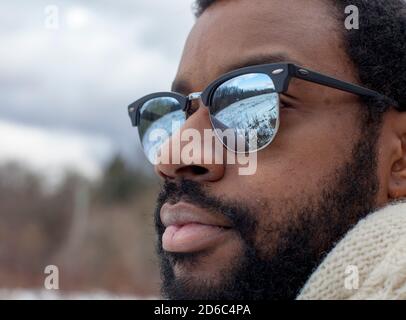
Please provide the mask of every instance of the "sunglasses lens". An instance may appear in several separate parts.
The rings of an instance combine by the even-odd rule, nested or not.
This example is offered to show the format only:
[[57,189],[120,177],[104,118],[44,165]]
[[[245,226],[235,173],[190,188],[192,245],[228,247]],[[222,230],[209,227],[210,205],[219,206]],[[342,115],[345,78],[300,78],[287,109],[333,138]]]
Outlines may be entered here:
[[170,97],[159,97],[146,101],[140,109],[140,120],[138,128],[140,139],[145,153],[150,162],[155,163],[161,147],[172,135],[175,132],[185,123],[185,114],[182,110],[182,107],[177,99]]
[[275,85],[272,79],[268,75],[260,73],[253,73],[239,76],[231,79],[219,86],[215,91],[212,97],[210,111],[211,109],[211,120],[214,127],[219,138],[230,150],[238,152],[252,152],[267,146],[274,138],[278,129],[279,119],[279,96],[275,89]]

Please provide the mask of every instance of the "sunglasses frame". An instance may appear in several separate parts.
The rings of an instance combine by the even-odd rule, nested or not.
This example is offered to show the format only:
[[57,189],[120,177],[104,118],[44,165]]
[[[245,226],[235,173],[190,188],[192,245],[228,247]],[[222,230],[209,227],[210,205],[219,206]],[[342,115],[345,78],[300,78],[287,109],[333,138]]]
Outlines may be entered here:
[[204,105],[210,109],[212,105],[212,98],[214,93],[217,88],[227,81],[236,77],[252,73],[259,73],[268,75],[274,83],[276,94],[287,92],[291,78],[296,78],[343,91],[357,95],[385,101],[391,104],[399,110],[398,104],[392,99],[373,90],[351,83],[334,78],[291,63],[286,62],[284,63],[279,63],[265,64],[241,68],[227,73],[211,83],[201,92],[192,93],[187,96],[174,92],[159,92],[147,95],[139,99],[128,106],[129,116],[134,127],[138,126],[140,121],[140,110],[145,103],[152,99],[162,97],[167,97],[176,99],[180,104],[183,111],[187,112],[191,101],[201,98]]

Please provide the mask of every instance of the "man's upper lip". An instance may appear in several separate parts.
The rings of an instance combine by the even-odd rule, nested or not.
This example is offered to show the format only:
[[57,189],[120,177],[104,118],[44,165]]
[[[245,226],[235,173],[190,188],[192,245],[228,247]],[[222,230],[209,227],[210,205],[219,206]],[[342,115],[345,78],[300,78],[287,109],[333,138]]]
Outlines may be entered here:
[[205,210],[191,204],[182,201],[174,204],[165,203],[162,207],[160,213],[160,217],[162,222],[165,227],[172,225],[183,225],[193,223],[198,223],[200,224],[217,226],[229,228],[231,225],[229,221],[225,217],[221,216],[214,216],[209,212]]

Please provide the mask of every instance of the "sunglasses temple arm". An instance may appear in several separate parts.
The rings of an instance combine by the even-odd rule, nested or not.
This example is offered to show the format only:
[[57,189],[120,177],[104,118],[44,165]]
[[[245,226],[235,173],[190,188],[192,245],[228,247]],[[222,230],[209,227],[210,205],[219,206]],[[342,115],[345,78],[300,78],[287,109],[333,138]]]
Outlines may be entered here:
[[396,107],[398,106],[397,102],[390,98],[377,92],[364,87],[333,78],[313,71],[295,66],[294,65],[293,75],[294,77],[307,81],[315,83],[329,87],[347,92],[354,94],[373,98],[386,101]]

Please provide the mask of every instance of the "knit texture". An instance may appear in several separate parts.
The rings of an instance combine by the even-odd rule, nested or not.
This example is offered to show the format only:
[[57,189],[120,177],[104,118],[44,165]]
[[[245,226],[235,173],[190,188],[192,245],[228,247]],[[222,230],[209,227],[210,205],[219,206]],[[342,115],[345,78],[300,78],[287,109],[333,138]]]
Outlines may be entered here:
[[[326,257],[309,279],[298,296],[297,300],[307,300],[358,299],[406,299],[406,202],[398,202],[387,206],[369,215],[358,223],[344,237]],[[358,279],[355,283],[350,281],[355,274]]]

